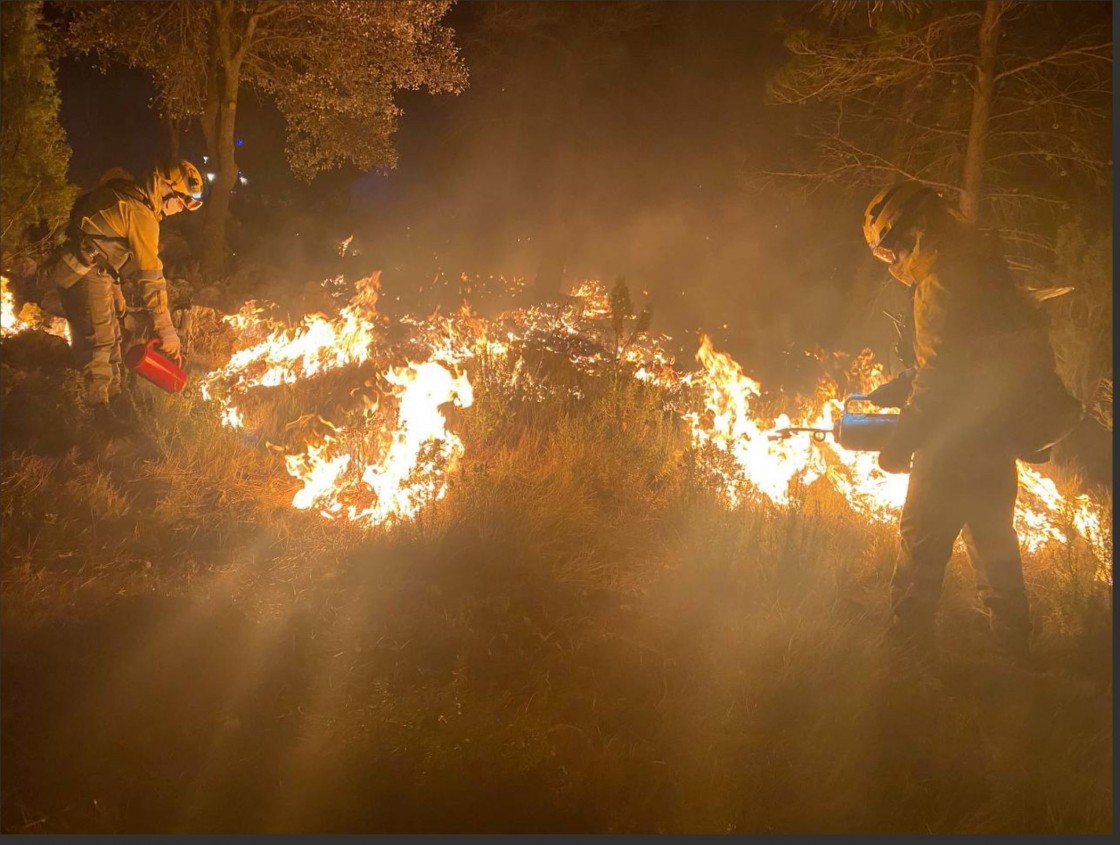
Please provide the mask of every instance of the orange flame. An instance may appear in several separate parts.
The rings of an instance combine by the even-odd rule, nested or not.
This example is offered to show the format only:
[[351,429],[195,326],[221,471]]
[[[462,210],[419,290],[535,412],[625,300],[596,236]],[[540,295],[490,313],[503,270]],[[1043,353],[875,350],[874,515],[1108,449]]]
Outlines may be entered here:
[[[448,474],[464,450],[459,436],[447,430],[441,407],[448,403],[467,408],[473,400],[470,382],[455,366],[465,355],[459,347],[447,343],[432,351],[428,360],[391,368],[383,375],[392,403],[368,402],[357,425],[336,425],[319,417],[319,430],[304,443],[301,451],[285,455],[286,470],[302,483],[291,504],[298,509],[316,508],[324,516],[374,524],[412,517],[425,504],[444,496]],[[378,272],[358,283],[355,297],[332,318],[317,313],[306,317],[296,326],[288,327],[263,316],[266,310],[254,302],[226,321],[240,333],[256,341],[233,353],[229,362],[206,376],[199,385],[203,398],[221,403],[221,423],[236,430],[245,427],[245,417],[234,400],[255,390],[313,379],[327,372],[368,362],[383,342],[384,319],[376,310],[381,285]],[[452,338],[450,322],[444,337]],[[395,406],[393,414],[382,405]]]
[[[883,473],[878,467],[876,453],[848,451],[827,438],[818,450],[809,450],[804,443],[793,447],[794,440],[771,441],[767,435],[792,422],[783,414],[766,427],[751,411],[751,401],[761,396],[759,384],[743,374],[739,365],[726,355],[714,350],[709,339],[704,335],[697,357],[706,368],[698,380],[706,390],[707,417],[696,413],[689,415],[695,445],[711,444],[734,458],[734,471],[715,468],[732,506],[738,503],[743,487],[759,492],[777,504],[786,504],[793,483],[808,484],[823,476],[844,496],[854,510],[875,521],[895,521],[906,496],[909,476]],[[1025,549],[1034,552],[1050,542],[1066,543],[1074,540],[1067,528],[1089,545],[1101,565],[1099,576],[1111,583],[1112,556],[1110,540],[1105,529],[1103,507],[1085,493],[1069,499],[1060,493],[1054,481],[1032,466],[1019,463],[1020,492],[1014,522]],[[794,425],[831,429],[842,404],[829,398],[818,408],[804,407]]]
[[[448,430],[440,406],[450,402],[461,408],[473,403],[473,392],[465,375],[457,375],[440,362],[430,361],[392,368],[386,375],[398,405],[395,421],[375,461],[363,465],[359,471],[350,472],[362,444],[369,444],[363,433],[339,428],[316,442],[309,443],[305,453],[286,456],[288,473],[304,482],[292,503],[298,509],[316,507],[327,518],[343,516],[350,520],[376,524],[414,516],[424,505],[441,498],[446,492],[447,476],[463,453],[462,439]],[[387,432],[374,429],[374,439]]]
[[[729,508],[758,495],[781,507],[788,504],[795,488],[819,482],[832,485],[862,517],[879,523],[896,520],[906,494],[908,476],[882,473],[874,453],[849,451],[828,439],[814,446],[798,438],[771,440],[775,430],[792,425],[831,429],[843,405],[823,382],[815,397],[784,413],[765,413],[762,386],[703,335],[697,355],[699,371],[679,373],[657,337],[645,334],[626,349],[615,350],[610,334],[610,298],[603,284],[591,279],[576,286],[561,305],[542,305],[507,312],[490,321],[474,315],[466,305],[452,315],[400,319],[412,331],[407,364],[384,371],[388,402],[371,404],[358,422],[337,426],[328,422],[285,459],[287,471],[302,483],[292,505],[302,509],[316,508],[323,516],[376,524],[409,518],[446,492],[449,475],[464,452],[461,438],[449,428],[441,408],[449,403],[465,409],[473,402],[473,388],[464,371],[480,353],[514,359],[510,379],[529,379],[521,353],[530,344],[566,357],[574,367],[591,371],[610,363],[624,362],[634,378],[656,384],[678,399],[682,390],[697,396],[680,414],[689,429],[694,448],[723,457],[705,463]],[[255,302],[226,319],[246,342],[225,365],[202,380],[203,397],[220,402],[223,424],[236,429],[247,424],[234,400],[256,389],[315,378],[331,370],[361,365],[385,351],[384,317],[378,314],[379,273],[358,283],[356,296],[333,317],[312,314],[293,327],[270,320]],[[1086,495],[1063,497],[1054,482],[1032,467],[1020,466],[1021,492],[1015,523],[1027,550],[1070,540],[1069,531],[1087,542],[1102,563],[1102,576],[1111,579],[1111,551],[1101,506]],[[854,359],[850,372],[868,390],[883,379],[882,369],[866,351]],[[541,390],[559,389],[542,382]]]
[[15,309],[15,297],[9,286],[9,279],[0,275],[0,336],[7,337],[30,331],[40,331],[60,337],[69,342],[70,336],[68,323],[63,319],[45,314],[40,308],[32,303],[25,303],[18,315]]

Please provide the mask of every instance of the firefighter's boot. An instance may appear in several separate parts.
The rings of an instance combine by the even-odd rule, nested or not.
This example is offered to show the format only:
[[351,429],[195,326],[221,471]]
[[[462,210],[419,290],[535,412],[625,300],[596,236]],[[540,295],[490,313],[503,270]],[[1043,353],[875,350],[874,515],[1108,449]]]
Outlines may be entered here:
[[137,427],[134,420],[125,411],[121,410],[121,397],[117,396],[113,400],[89,404],[90,416],[93,427],[101,437],[111,441],[128,438],[136,433]]
[[128,394],[119,391],[111,396],[108,405],[114,416],[121,425],[133,428],[137,425],[138,419],[136,408],[131,398]]
[[128,427],[122,424],[107,403],[95,405],[91,409],[91,420],[94,428],[101,437],[111,440],[127,436],[129,432]]

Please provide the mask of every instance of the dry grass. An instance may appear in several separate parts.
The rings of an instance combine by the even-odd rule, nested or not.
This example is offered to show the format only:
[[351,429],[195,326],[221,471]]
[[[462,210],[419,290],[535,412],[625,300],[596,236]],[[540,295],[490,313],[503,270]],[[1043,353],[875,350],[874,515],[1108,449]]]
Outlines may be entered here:
[[714,500],[679,431],[647,389],[624,381],[574,379],[583,397],[532,399],[530,390],[478,391],[477,405],[461,416],[467,454],[446,498],[396,530],[361,531],[288,508],[294,484],[260,442],[220,429],[210,408],[139,386],[134,395],[145,433],[126,444],[93,444],[82,419],[58,414],[50,433],[25,421],[24,413],[66,405],[47,364],[30,355],[5,383],[3,465],[3,828],[5,832],[516,832],[1104,832],[1111,828],[1111,593],[1094,578],[1096,562],[1079,543],[1056,547],[1026,561],[1037,621],[1037,669],[1017,670],[993,655],[976,609],[966,562],[956,558],[947,581],[938,662],[925,668],[894,658],[881,642],[895,531],[856,520],[833,491],[817,486],[800,492],[788,509],[747,503],[731,513]]

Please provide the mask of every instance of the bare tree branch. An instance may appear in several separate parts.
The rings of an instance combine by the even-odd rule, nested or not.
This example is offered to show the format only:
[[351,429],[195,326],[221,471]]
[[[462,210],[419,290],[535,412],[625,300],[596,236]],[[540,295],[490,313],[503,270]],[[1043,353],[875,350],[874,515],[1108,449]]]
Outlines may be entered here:
[[[1086,47],[1073,47],[1061,50],[1049,55],[1003,71],[996,75],[996,81],[1000,81],[1006,78],[1046,64],[1057,63],[1059,59],[1075,56],[1103,61],[1111,64],[1111,41],[1102,44]],[[1108,50],[1108,55],[1099,55],[1101,50]]]

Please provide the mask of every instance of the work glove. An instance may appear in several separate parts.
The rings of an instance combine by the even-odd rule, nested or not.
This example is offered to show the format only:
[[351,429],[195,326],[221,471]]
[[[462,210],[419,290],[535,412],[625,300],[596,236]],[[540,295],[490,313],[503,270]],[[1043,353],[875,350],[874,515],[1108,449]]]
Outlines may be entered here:
[[878,459],[879,466],[885,473],[900,474],[908,473],[911,467],[912,451],[896,437],[892,437],[887,443],[879,454]]
[[167,357],[179,360],[181,348],[180,340],[173,327],[159,332],[160,340],[160,350]]
[[895,378],[869,393],[866,398],[867,401],[879,407],[900,408],[904,405],[909,397],[911,387],[915,373],[915,368],[910,368],[899,373]]
[[153,324],[160,340],[160,351],[168,357],[178,359],[181,347],[180,341],[169,313],[165,310],[156,315],[153,319]]

